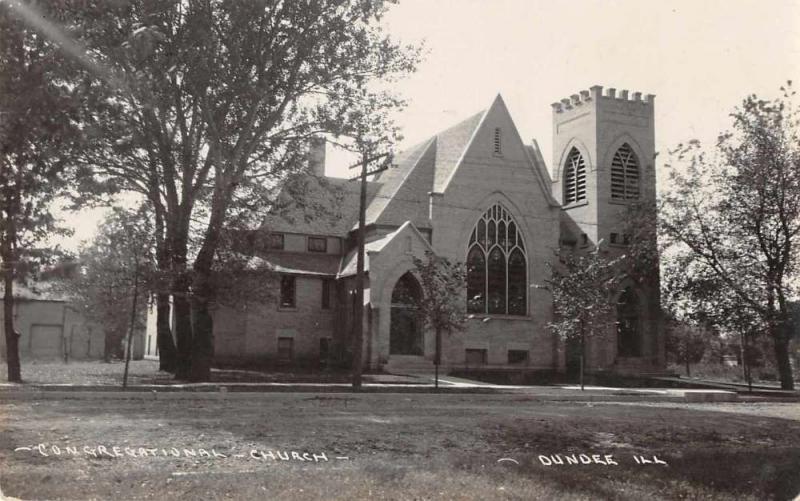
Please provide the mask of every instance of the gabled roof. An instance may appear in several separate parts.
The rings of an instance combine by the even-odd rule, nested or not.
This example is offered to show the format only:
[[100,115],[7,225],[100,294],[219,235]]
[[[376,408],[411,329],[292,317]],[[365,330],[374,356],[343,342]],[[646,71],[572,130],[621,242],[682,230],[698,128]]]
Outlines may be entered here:
[[[406,231],[411,232],[421,241],[423,242],[427,250],[434,251],[430,244],[419,231],[410,221],[406,221],[396,230],[378,239],[365,244],[365,271],[369,271],[370,257],[370,253],[379,253],[394,241],[396,237]],[[355,275],[357,268],[357,249],[352,249],[342,260],[342,264],[339,272],[337,278]]]
[[[398,226],[410,220],[416,228],[431,228],[428,212],[430,192],[443,194],[467,152],[475,142],[476,135],[486,120],[496,120],[498,116],[511,125],[513,141],[522,147],[525,160],[530,166],[548,203],[553,206],[559,205],[552,195],[550,178],[537,145],[529,146],[524,145],[511,119],[502,97],[498,95],[490,107],[397,155],[394,166],[377,175],[368,183],[366,225]],[[282,193],[285,204],[264,220],[263,228],[272,231],[337,236],[344,237],[358,226],[359,183],[332,178],[320,178],[306,174],[296,178]]]
[[[338,178],[320,177],[309,174],[298,174],[288,181],[278,198],[278,204],[262,222],[261,229],[274,232],[296,233],[345,237],[358,217],[360,183]],[[368,204],[372,201],[380,185],[369,181],[367,188],[367,198]]]
[[369,204],[366,215],[366,223],[393,226],[400,225],[407,221],[412,221],[417,227],[430,228],[430,223],[427,212],[428,194],[433,183],[433,168],[437,150],[437,138],[431,138],[424,142],[399,155],[395,162],[397,166],[384,171],[376,180],[380,185],[373,201]]
[[442,132],[436,136],[437,150],[433,191],[439,193],[443,192],[447,183],[451,177],[475,133],[489,109],[478,113]]

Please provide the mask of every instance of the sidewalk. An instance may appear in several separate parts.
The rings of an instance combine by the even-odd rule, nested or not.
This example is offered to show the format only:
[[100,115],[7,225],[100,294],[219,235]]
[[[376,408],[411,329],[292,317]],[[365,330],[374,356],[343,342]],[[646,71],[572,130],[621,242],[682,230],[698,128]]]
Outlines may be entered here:
[[285,392],[326,393],[430,393],[453,394],[515,394],[532,400],[555,401],[585,401],[622,402],[641,401],[696,402],[733,402],[741,399],[735,391],[712,389],[640,388],[620,388],[596,386],[586,386],[584,390],[575,385],[533,386],[511,385],[500,385],[449,376],[440,376],[438,390],[434,388],[434,375],[365,375],[362,389],[354,390],[350,384],[338,383],[193,383],[167,384],[141,384],[129,385],[125,391],[118,385],[78,384],[0,384],[0,399],[27,398],[69,398],[81,393],[107,392],[127,395],[131,398],[144,397],[156,398],[160,395],[170,398],[187,398],[207,396],[215,398],[242,397],[256,393]]

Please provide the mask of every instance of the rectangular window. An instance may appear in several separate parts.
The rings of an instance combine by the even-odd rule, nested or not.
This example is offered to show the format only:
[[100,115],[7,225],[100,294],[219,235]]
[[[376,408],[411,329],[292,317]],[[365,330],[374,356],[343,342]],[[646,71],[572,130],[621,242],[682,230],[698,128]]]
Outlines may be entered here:
[[272,233],[267,236],[267,248],[271,250],[284,250],[284,235],[277,233]]
[[508,363],[510,364],[523,365],[528,363],[529,352],[526,350],[508,350]]
[[323,253],[327,252],[327,238],[323,237],[308,237],[308,243],[307,247],[309,252],[318,252]]
[[623,235],[623,244],[626,245],[630,245],[631,241],[631,235],[626,233],[624,234]]
[[612,232],[610,235],[610,242],[611,244],[615,244],[619,243],[618,240],[618,233],[616,233]]
[[466,361],[466,366],[474,366],[485,365],[487,362],[487,349],[465,349]]
[[321,301],[321,305],[322,309],[330,309],[330,300],[332,279],[323,279],[322,282]]
[[587,246],[588,244],[588,236],[586,233],[582,233],[581,238],[581,245],[583,246]]
[[295,277],[286,275],[281,277],[280,292],[280,306],[283,308],[296,308],[296,290]]
[[285,337],[278,337],[278,351],[277,355],[279,361],[291,361],[293,357],[293,338]]
[[320,338],[319,343],[319,358],[320,362],[327,362],[330,357],[330,348],[331,338]]

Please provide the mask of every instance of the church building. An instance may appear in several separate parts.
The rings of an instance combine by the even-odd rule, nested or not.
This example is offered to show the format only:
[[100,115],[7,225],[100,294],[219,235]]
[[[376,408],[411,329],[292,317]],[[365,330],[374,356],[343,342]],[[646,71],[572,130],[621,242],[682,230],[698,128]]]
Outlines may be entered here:
[[[411,261],[429,251],[468,266],[463,298],[469,318],[463,331],[443,335],[442,370],[503,369],[562,371],[568,364],[569,347],[547,327],[554,315],[551,294],[543,288],[555,250],[564,245],[587,251],[599,244],[602,252],[622,254],[627,244],[621,217],[629,203],[655,202],[654,96],[595,86],[552,104],[553,158],[549,171],[536,142],[526,143],[519,134],[500,95],[487,108],[396,156],[393,166],[370,179],[367,193],[363,357],[365,369],[402,373],[433,370],[434,334],[422,329],[405,297],[422,292]],[[266,218],[255,242],[253,263],[270,268],[276,275],[274,300],[249,302],[239,308],[220,307],[213,318],[216,360],[298,364],[347,359],[352,355],[359,192],[358,182],[324,176],[324,145],[316,145],[311,172],[301,177],[285,195],[288,204]],[[587,369],[632,373],[657,372],[665,365],[656,269],[655,278],[646,284],[630,279],[619,290],[616,324],[609,326],[609,336],[588,343]]]

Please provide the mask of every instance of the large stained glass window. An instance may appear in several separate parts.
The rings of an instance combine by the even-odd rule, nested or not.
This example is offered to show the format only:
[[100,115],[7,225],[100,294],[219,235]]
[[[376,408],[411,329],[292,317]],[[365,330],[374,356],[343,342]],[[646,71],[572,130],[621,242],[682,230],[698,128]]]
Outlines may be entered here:
[[478,313],[520,315],[527,315],[527,262],[525,246],[521,233],[511,215],[501,204],[495,204],[483,214],[476,224],[471,233],[467,255],[467,308],[469,313]]

